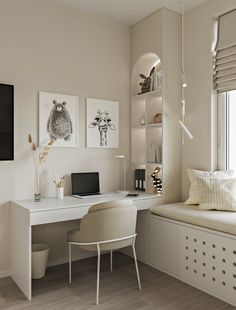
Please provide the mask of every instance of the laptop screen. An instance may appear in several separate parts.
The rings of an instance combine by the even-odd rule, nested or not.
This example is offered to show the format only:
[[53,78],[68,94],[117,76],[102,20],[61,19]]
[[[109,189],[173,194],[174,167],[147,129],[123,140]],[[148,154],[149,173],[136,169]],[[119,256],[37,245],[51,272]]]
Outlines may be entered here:
[[97,172],[87,172],[85,173],[72,173],[71,175],[72,191],[72,195],[86,195],[95,194],[100,192],[99,179],[99,173]]

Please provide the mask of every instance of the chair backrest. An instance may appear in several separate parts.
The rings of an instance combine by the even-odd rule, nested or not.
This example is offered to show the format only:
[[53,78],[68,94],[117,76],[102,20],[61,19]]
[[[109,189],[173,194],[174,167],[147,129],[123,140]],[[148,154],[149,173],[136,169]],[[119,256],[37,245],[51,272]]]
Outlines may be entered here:
[[[132,200],[119,200],[115,201],[111,201],[94,205],[90,208],[88,214],[83,217],[80,224],[80,242],[94,242],[112,240],[134,235],[136,229],[137,209],[133,204]],[[127,240],[116,242],[101,245],[101,250],[109,250],[121,248],[132,244],[132,239]],[[96,246],[87,246],[83,249],[92,250],[97,250]]]

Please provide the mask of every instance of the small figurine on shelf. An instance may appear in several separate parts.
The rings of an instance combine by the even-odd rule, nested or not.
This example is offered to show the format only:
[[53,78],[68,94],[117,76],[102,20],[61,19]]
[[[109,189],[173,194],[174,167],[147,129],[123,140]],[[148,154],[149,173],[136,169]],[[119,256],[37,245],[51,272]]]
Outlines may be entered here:
[[153,119],[154,121],[154,123],[162,123],[162,113],[158,113],[156,114],[155,114]]
[[139,121],[140,126],[144,126],[145,124],[145,114],[143,113]]
[[162,192],[162,181],[159,177],[158,179],[158,175],[161,169],[160,167],[156,167],[154,171],[151,176],[153,178],[153,182],[154,192],[158,193],[156,194],[161,194]]
[[143,80],[143,82],[140,82],[141,89],[141,93],[140,94],[149,92],[150,90],[151,82],[151,78],[155,70],[155,65],[151,70],[149,75],[147,78],[144,74],[140,74],[140,76]]

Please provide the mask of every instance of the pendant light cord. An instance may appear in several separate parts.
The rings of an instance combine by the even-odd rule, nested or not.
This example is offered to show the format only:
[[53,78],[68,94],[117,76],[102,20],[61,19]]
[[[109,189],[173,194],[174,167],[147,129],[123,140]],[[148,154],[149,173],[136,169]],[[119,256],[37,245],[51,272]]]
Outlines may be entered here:
[[183,5],[184,1],[183,0],[179,0],[181,4],[181,70],[183,74],[184,72],[184,3]]

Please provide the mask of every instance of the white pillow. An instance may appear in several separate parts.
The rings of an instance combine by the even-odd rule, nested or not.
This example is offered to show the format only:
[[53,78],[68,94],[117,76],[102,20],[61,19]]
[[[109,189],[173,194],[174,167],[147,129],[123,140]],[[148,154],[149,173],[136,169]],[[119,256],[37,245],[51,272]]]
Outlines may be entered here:
[[213,178],[200,178],[196,181],[201,189],[201,203],[197,208],[204,211],[209,210],[232,211],[236,211],[236,179],[234,178],[225,179]]
[[217,171],[213,172],[209,171],[204,171],[191,169],[187,169],[188,177],[190,182],[189,197],[185,202],[185,204],[191,205],[195,205],[200,203],[201,201],[201,190],[199,187],[197,182],[198,178],[206,178],[204,177],[213,178],[226,179],[234,177],[233,176],[234,172],[233,170],[223,171]]

